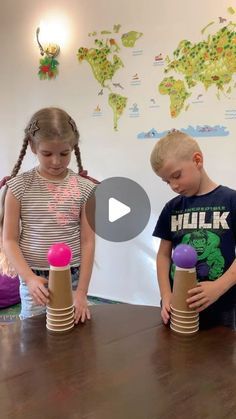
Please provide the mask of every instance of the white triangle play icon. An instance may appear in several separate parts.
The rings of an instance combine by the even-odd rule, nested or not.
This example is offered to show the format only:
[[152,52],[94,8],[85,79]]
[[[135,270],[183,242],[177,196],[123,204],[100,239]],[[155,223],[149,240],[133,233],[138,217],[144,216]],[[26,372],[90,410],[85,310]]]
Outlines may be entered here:
[[109,222],[113,222],[121,218],[131,212],[131,211],[130,207],[124,204],[120,201],[114,198],[109,198],[109,213],[108,218],[109,216]]

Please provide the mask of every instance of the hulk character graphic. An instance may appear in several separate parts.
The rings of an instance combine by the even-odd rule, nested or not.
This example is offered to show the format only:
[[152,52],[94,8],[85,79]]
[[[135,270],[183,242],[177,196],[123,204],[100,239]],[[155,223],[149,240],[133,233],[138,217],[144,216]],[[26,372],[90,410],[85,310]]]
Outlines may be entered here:
[[[202,229],[187,234],[184,236],[181,243],[190,245],[195,248],[198,256],[198,261],[196,267],[198,280],[208,279],[209,280],[215,280],[223,274],[225,262],[219,247],[220,243],[220,237],[213,232]],[[175,265],[173,265],[171,271],[171,276],[173,280]]]

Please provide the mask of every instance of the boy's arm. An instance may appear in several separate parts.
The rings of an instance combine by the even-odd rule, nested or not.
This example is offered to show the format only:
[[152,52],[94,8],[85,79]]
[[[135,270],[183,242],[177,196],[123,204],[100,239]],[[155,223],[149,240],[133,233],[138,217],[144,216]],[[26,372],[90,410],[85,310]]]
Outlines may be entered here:
[[87,294],[93,266],[94,259],[95,245],[95,234],[90,224],[94,227],[94,222],[92,220],[94,217],[95,209],[95,205],[94,198],[90,198],[88,202],[83,206],[81,214],[81,256],[80,273],[78,286],[75,292],[75,298],[74,302],[75,306],[75,322],[78,323],[79,321],[84,322],[86,318],[90,318],[90,314],[89,310],[87,306]]
[[234,261],[228,270],[220,277],[214,281],[210,281],[198,282],[198,286],[188,291],[189,297],[187,300],[190,308],[194,308],[198,312],[200,312],[216,301],[217,299],[227,291],[234,285],[236,284],[236,261]]
[[12,193],[9,188],[6,195],[5,204],[4,216],[3,231],[3,248],[6,255],[12,265],[15,269],[18,275],[25,281],[29,288],[31,294],[35,301],[40,304],[46,304],[48,300],[48,292],[44,285],[47,281],[42,278],[37,277],[33,272],[29,266],[24,258],[19,246],[20,218],[20,203]]
[[172,242],[162,239],[161,238],[159,249],[157,255],[156,266],[157,264],[157,275],[160,291],[162,302],[162,308],[161,312],[162,318],[164,323],[167,324],[169,320],[171,289],[169,279],[169,273],[171,261]]

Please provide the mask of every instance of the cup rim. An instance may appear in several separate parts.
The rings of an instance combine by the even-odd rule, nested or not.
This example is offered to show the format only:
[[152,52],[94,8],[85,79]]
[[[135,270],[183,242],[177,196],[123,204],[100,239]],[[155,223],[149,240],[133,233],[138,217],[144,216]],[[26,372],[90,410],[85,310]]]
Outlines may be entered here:
[[64,316],[71,315],[73,312],[74,314],[74,309],[72,309],[67,313],[51,313],[46,310],[46,315],[60,316]]
[[72,309],[73,306],[74,308],[74,304],[71,304],[73,305],[63,308],[53,308],[48,305],[47,304],[47,309],[54,311],[63,311],[67,310]]
[[51,323],[47,321],[46,324],[50,326],[58,328],[57,327],[72,325],[70,324],[74,323],[74,317],[72,320],[68,322],[62,323],[58,325],[51,324]]
[[184,316],[183,314],[183,316],[176,314],[172,311],[171,312],[171,316],[174,316],[181,319],[195,319],[193,318],[199,319],[199,313],[196,313],[196,315],[190,316]]
[[190,324],[188,325],[192,324],[199,323],[199,319],[188,321],[190,322],[181,320],[171,318],[171,321],[172,323],[175,322],[183,324],[187,324],[185,325]]
[[174,322],[171,321],[171,324],[178,327],[185,329],[191,329],[195,327],[199,326],[199,321],[198,323],[191,326],[185,326],[179,325]]
[[69,330],[73,328],[74,326],[74,324],[71,324],[73,325],[68,328],[61,329],[55,330],[57,329],[52,329],[46,325],[47,329],[54,332],[61,332]]
[[198,313],[194,310],[195,311],[190,310],[190,311],[179,310],[175,308],[171,305],[170,306],[171,309],[180,313],[192,313],[190,314],[195,313],[195,314]]
[[51,313],[47,311],[46,312],[47,315],[51,315],[50,314],[53,316],[66,316],[70,314],[74,313],[74,309],[72,310],[71,310],[67,313]]
[[183,331],[181,331],[174,329],[176,328],[171,327],[171,323],[170,326],[171,330],[175,331],[176,333],[185,334],[185,335],[187,334],[191,334],[195,333],[199,331],[199,328],[196,329],[192,331],[185,331],[187,332]]
[[54,319],[50,317],[51,316],[47,314],[46,317],[46,319],[52,321],[57,322],[66,321],[71,319],[74,318],[74,313],[71,313],[71,314],[67,316],[68,317],[61,319],[62,318],[58,318]]

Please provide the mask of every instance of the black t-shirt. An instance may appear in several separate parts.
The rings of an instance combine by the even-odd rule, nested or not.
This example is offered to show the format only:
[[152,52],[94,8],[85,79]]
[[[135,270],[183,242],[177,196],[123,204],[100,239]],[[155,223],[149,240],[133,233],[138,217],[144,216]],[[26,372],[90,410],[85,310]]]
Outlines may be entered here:
[[[210,280],[214,280],[218,278],[228,269],[235,259],[236,227],[236,191],[224,186],[218,186],[216,189],[204,195],[188,197],[178,196],[169,201],[163,209],[157,222],[153,235],[162,239],[171,241],[173,249],[180,243],[188,244],[194,247],[198,255],[198,261],[196,267],[198,281]],[[213,317],[218,318],[219,312],[231,310],[236,302],[236,286],[232,286],[218,301],[202,312],[203,313],[212,312]],[[171,288],[173,284],[174,266],[172,262],[170,272]]]

